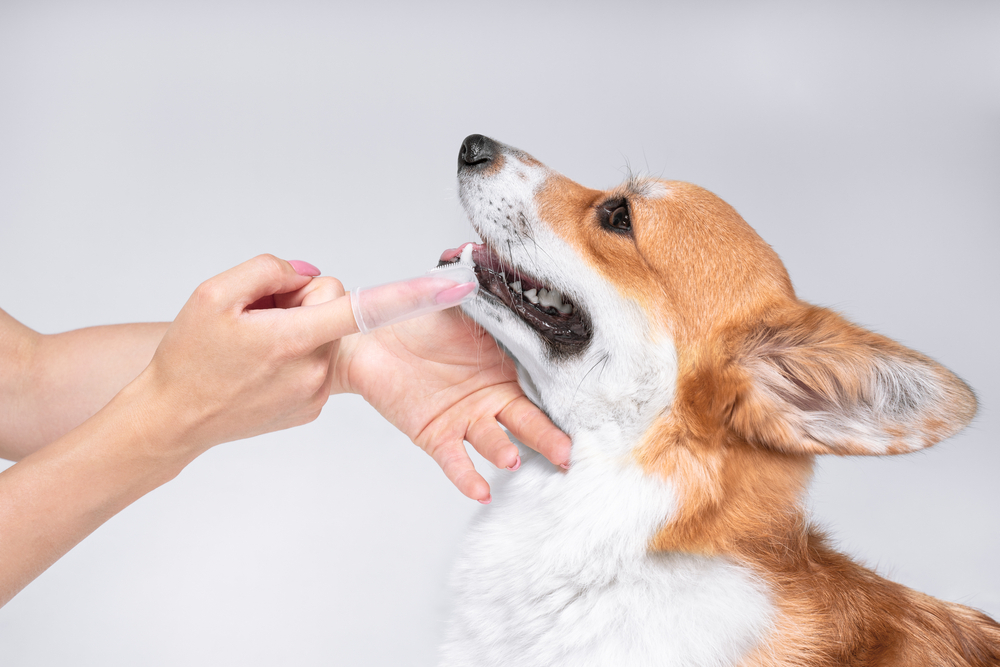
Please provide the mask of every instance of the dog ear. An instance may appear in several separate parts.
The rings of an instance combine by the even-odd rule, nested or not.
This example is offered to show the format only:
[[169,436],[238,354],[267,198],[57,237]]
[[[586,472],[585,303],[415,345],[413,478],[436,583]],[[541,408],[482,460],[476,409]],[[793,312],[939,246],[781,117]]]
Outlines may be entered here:
[[954,434],[970,422],[976,411],[976,399],[970,388],[951,372],[930,359],[891,340],[849,323],[831,311],[801,303],[752,330],[736,358],[737,390],[728,415],[730,428],[754,443],[791,452],[850,454],[894,454],[919,450]]

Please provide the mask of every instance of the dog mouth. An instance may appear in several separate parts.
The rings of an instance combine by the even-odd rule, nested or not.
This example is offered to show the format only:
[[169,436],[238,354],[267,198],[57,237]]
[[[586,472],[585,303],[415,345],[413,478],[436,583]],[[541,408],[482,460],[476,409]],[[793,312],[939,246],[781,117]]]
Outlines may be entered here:
[[559,291],[519,269],[512,267],[506,263],[486,244],[465,243],[458,248],[445,251],[440,258],[438,266],[468,261],[470,256],[481,288],[480,295],[487,294],[512,312],[559,351],[572,351],[584,348],[591,338],[592,332],[589,319],[584,311]]

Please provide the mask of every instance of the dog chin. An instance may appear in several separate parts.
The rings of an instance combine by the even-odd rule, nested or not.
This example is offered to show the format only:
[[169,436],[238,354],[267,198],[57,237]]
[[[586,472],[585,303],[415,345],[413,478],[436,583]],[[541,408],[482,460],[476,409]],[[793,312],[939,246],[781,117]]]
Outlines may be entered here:
[[538,389],[537,379],[550,379],[558,373],[558,369],[551,359],[552,352],[547,342],[507,308],[489,297],[477,296],[474,300],[462,305],[463,311],[489,333],[505,353],[514,361],[520,384],[530,400],[545,409],[543,397]]

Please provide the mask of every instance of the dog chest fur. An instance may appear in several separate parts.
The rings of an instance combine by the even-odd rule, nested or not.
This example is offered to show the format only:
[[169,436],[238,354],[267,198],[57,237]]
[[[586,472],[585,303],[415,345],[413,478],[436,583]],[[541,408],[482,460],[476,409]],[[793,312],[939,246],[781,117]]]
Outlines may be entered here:
[[769,631],[773,614],[766,590],[744,569],[727,559],[681,554],[650,554],[647,542],[674,510],[677,496],[668,482],[644,475],[639,467],[626,459],[600,455],[620,448],[599,443],[602,433],[577,436],[575,447],[585,452],[566,474],[524,449],[522,469],[494,485],[496,499],[473,526],[453,575],[455,605],[443,650],[443,665],[734,665]]

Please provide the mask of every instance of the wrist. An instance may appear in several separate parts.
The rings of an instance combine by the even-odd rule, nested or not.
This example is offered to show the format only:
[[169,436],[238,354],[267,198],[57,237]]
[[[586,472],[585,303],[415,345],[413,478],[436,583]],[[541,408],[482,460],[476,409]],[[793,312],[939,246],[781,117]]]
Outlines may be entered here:
[[139,454],[148,458],[150,463],[176,475],[185,466],[217,443],[209,440],[200,431],[199,426],[207,420],[201,406],[187,405],[183,397],[174,397],[157,379],[153,370],[147,369],[118,393],[102,412],[126,429]]
[[39,348],[43,336],[18,322],[0,310],[0,355],[5,361],[0,367],[0,394],[20,395],[32,386],[38,364]]
[[19,460],[31,452],[33,448],[24,443],[37,426],[29,421],[33,414],[36,397],[39,360],[42,335],[21,324],[0,309],[0,389],[0,458]]

